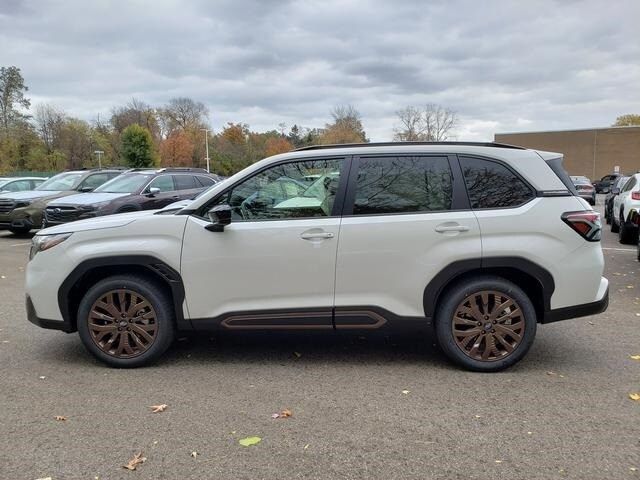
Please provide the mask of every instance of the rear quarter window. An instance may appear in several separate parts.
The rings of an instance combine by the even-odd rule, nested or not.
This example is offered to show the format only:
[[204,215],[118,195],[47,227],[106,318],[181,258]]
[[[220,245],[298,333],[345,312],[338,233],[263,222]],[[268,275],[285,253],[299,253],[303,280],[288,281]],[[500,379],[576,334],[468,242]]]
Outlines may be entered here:
[[535,197],[535,191],[514,172],[503,164],[490,160],[472,157],[460,156],[460,161],[470,202],[471,209],[491,209],[516,207],[528,202]]

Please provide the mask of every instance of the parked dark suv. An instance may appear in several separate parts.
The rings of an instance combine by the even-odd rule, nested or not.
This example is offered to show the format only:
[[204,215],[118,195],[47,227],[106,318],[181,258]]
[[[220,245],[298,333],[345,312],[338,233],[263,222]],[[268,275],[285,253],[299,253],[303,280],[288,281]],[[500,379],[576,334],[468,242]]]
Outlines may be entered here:
[[610,191],[612,184],[622,175],[618,173],[607,175],[603,177],[599,180],[592,183],[592,184],[596,191],[596,193],[607,193]]
[[205,169],[189,168],[164,168],[160,169],[137,169],[129,170],[117,178],[103,185],[92,192],[70,196],[49,203],[45,211],[44,225],[51,226],[87,218],[134,211],[158,209],[177,201],[192,198],[200,192],[217,183],[217,177],[208,173]]
[[26,233],[35,228],[39,228],[43,221],[43,211],[49,201],[81,192],[89,192],[122,173],[123,169],[96,169],[69,171],[58,174],[45,181],[34,190],[28,191],[6,193],[0,195],[0,229],[8,229],[14,234]]

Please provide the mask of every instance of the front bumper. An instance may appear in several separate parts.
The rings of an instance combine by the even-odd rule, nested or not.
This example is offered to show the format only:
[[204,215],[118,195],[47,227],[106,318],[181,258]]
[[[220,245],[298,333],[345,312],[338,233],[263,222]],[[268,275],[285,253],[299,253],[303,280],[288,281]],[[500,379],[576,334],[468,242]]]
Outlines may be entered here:
[[76,329],[67,321],[53,320],[40,318],[37,314],[31,298],[27,295],[26,298],[26,307],[27,317],[30,322],[39,327],[47,329],[61,330],[67,333],[73,333]]
[[30,229],[39,228],[42,220],[42,210],[24,209],[15,209],[9,213],[5,214],[0,214],[0,229],[18,228],[19,229],[28,228]]

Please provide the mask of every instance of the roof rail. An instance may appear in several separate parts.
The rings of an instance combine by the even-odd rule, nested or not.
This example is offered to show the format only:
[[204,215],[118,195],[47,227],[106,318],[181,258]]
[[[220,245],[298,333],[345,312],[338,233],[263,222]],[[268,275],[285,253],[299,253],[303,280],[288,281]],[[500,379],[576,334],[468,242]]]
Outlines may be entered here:
[[192,167],[163,167],[158,170],[158,172],[190,172],[205,173],[209,173],[206,169],[202,168]]
[[451,141],[425,142],[384,142],[362,143],[342,144],[320,145],[313,145],[295,149],[294,151],[318,150],[340,148],[378,147],[391,146],[412,146],[416,145],[420,146],[441,145],[475,146],[516,149],[525,150],[527,149],[524,147],[492,142],[473,142]]

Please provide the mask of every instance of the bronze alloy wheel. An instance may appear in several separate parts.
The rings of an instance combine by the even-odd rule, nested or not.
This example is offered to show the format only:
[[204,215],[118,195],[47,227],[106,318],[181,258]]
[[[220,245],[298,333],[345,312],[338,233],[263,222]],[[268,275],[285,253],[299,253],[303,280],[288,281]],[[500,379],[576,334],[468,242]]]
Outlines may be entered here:
[[156,313],[152,305],[145,297],[134,291],[127,289],[119,289],[110,291],[99,297],[93,304],[90,310],[88,321],[88,329],[92,339],[95,343],[104,353],[117,358],[132,358],[144,353],[154,342],[158,333],[158,323]]
[[487,362],[503,359],[513,353],[522,341],[525,329],[525,319],[523,313],[518,304],[514,299],[503,293],[497,291],[483,290],[467,296],[456,308],[452,324],[452,330],[456,345],[469,357],[475,360]]

